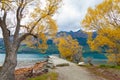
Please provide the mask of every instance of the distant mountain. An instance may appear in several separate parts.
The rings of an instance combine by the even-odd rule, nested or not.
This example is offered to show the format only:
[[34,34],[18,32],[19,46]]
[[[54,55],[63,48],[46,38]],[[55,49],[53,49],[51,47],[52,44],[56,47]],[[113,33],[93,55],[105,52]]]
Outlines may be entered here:
[[63,32],[64,33],[67,35],[71,35],[74,39],[78,39],[76,40],[78,41],[80,45],[85,46],[87,45],[87,39],[88,35],[83,31],[81,30],[79,30],[75,32],[71,31],[70,32],[62,31],[57,33],[57,36],[62,36]]
[[[97,54],[99,53],[95,51],[91,51],[88,44],[87,45],[87,41],[88,35],[84,32],[80,30],[75,32],[71,31],[70,32],[62,31],[57,33],[57,36],[59,36],[63,33],[67,33],[65,34],[70,35],[79,42],[80,45],[83,46],[83,55],[85,58],[89,57],[99,59],[105,59],[107,58],[103,55],[105,54]],[[53,42],[52,40],[48,40],[47,42],[48,46],[48,48],[46,52],[46,54],[59,54],[59,51],[57,47]],[[40,53],[39,49],[36,49],[30,48],[25,45],[21,45],[19,49],[18,53],[23,54],[21,53],[26,53],[30,54],[31,52],[31,54],[36,53]],[[5,53],[5,49],[4,45],[3,40],[4,39],[0,38],[0,54],[3,53]],[[93,37],[96,37],[97,33],[96,35],[95,31]]]
[[[70,35],[74,38],[88,38],[88,34],[85,32],[81,30],[79,30],[75,32],[71,31],[70,32],[62,31],[61,31],[57,33],[57,36],[59,36],[63,33],[67,34],[65,35]],[[95,32],[93,32],[93,37],[96,37],[97,33]]]
[[83,38],[87,38],[87,34],[83,31],[81,30],[79,30],[75,32],[71,31],[70,32],[62,31],[57,33],[57,36],[62,35],[60,34],[64,33],[68,35],[70,35],[74,38],[77,38],[82,37]]
[[[70,32],[62,31],[57,33],[57,36],[61,36],[64,32],[66,35],[71,35],[75,40],[76,38],[80,45],[82,45],[86,50],[86,46],[88,50],[89,47],[87,43],[87,39],[88,35],[84,32],[81,30],[79,30],[75,32],[71,31]],[[58,49],[57,48],[53,42],[52,40],[48,40],[47,43],[49,47],[48,48],[47,52],[45,53],[51,53],[49,54],[55,53],[59,53]],[[22,52],[26,53],[30,53],[39,52],[39,50],[38,49],[34,49],[30,48],[25,45],[21,45],[19,49],[18,53],[22,53]],[[5,53],[5,49],[4,45],[3,40],[4,39],[0,38],[0,53]],[[94,34],[94,36],[95,36],[95,35]],[[11,36],[11,38],[12,38],[12,37]]]
[[[77,39],[80,44],[80,45],[84,46],[88,45],[87,42],[88,34],[81,30],[79,30],[75,32],[71,31],[70,32],[62,31],[57,33],[57,36],[62,36],[64,32],[66,35],[70,35],[75,39]],[[93,32],[93,38],[95,38],[97,34],[96,32]]]

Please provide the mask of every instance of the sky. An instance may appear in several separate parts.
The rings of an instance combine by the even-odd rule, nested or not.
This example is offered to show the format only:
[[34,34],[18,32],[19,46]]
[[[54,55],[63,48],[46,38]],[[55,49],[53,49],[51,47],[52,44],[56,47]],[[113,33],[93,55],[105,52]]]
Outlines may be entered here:
[[[57,20],[58,27],[58,31],[76,31],[81,29],[81,27],[80,23],[84,17],[87,11],[88,7],[93,7],[93,8],[98,4],[102,2],[104,0],[63,0],[61,7],[58,11],[55,17],[56,22]],[[2,37],[2,33],[0,29],[0,37]]]
[[60,8],[56,18],[57,22],[59,27],[58,28],[59,31],[76,31],[80,29],[81,29],[80,24],[80,23],[84,17],[87,12],[88,7],[93,7],[93,8],[98,4],[102,2],[104,0],[63,0],[63,4],[61,8]]

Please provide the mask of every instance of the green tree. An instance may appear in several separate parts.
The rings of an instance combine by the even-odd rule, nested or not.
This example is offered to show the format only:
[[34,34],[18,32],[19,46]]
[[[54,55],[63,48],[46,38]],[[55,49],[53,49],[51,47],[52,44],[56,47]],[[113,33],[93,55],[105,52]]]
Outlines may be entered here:
[[[105,51],[111,54],[108,54],[108,57],[109,61],[115,62],[118,65],[120,65],[120,7],[119,3],[120,5],[120,0],[104,0],[103,2],[95,7],[95,9],[89,8],[87,13],[83,21],[82,20],[82,24],[87,32],[88,32],[89,35],[88,39],[88,43],[92,50]],[[92,32],[95,31],[97,32],[97,36],[94,38],[93,39]]]
[[[47,38],[53,36],[54,36],[57,31],[57,25],[53,19],[52,17],[56,12],[59,7],[59,2],[60,4],[61,0],[45,0],[43,3],[43,0],[0,0],[0,27],[2,31],[3,38],[6,51],[6,55],[4,63],[1,70],[0,71],[0,80],[15,80],[15,78],[14,74],[15,68],[17,64],[17,52],[21,42],[26,39],[27,41],[29,38],[29,42],[30,40],[32,40],[31,43],[30,42],[28,43],[30,47],[31,45],[29,44],[38,44],[37,45],[37,47],[42,48],[43,48],[43,50],[47,48],[46,43]],[[12,37],[11,39],[11,35],[13,35]],[[41,39],[41,43],[40,41]]]

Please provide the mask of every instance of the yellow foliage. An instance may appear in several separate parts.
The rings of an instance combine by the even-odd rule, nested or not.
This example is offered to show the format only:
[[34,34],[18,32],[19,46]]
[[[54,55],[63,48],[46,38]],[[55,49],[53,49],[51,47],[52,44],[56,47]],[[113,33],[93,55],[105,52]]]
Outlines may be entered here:
[[1,10],[6,10],[4,11],[9,10],[9,6],[11,6],[11,0],[0,0],[0,6]]
[[74,40],[71,36],[62,36],[64,37],[60,37],[54,40],[57,45],[60,52],[61,56],[68,59],[68,60],[72,60],[73,55],[79,53],[82,49],[82,48],[77,41],[78,40]]
[[109,62],[113,62],[116,63],[116,61],[119,66],[120,64],[120,54],[110,54],[107,56],[109,60]]
[[30,13],[29,18],[30,16],[31,21],[30,21],[26,24],[27,26],[25,27],[27,32],[32,34],[30,35],[34,37],[27,37],[25,42],[26,42],[28,46],[33,47],[39,48],[42,52],[46,52],[45,51],[48,47],[46,42],[48,38],[52,38],[56,35],[57,31],[57,26],[56,22],[53,18],[52,16],[56,13],[57,10],[60,6],[59,5],[61,1],[62,0],[48,0],[44,2],[46,3],[44,8],[42,7],[40,3],[36,3],[38,4],[33,8],[34,10]]
[[[88,43],[92,50],[96,50],[100,51],[103,50],[107,52],[107,53],[111,53],[110,55],[108,58],[110,61],[114,60],[110,57],[114,57],[112,56],[111,55],[117,56],[120,55],[120,32],[119,34],[120,30],[120,20],[119,22],[120,14],[120,0],[104,0],[102,4],[97,5],[95,9],[89,8],[87,13],[83,21],[82,20],[82,24],[86,30],[95,31],[97,32],[97,36],[94,38],[93,38],[91,33],[89,31],[88,33],[89,37],[88,38]],[[116,54],[118,55],[115,55]]]

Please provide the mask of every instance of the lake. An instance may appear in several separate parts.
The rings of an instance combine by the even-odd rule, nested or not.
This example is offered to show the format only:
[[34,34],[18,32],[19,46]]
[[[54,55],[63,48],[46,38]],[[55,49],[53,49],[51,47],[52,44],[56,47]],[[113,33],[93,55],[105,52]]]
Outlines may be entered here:
[[101,53],[84,53],[83,55],[84,59],[85,60],[83,61],[87,63],[89,58],[90,59],[91,57],[92,61],[91,62],[96,65],[99,64],[109,64],[107,63],[108,61],[108,60],[106,56],[105,55],[107,54]]
[[[31,66],[37,62],[47,59],[44,57],[46,57],[50,54],[42,54],[38,53],[30,54],[26,53],[28,54],[23,53],[22,54],[18,54],[17,57],[18,62],[17,67],[18,68],[25,66],[26,67]],[[5,54],[0,54],[0,67],[3,63],[5,58]]]
[[[18,68],[23,67],[27,67],[31,66],[36,63],[40,61],[45,60],[48,55],[49,55],[51,54],[47,54],[33,53],[28,54],[30,53],[21,53],[23,54],[18,54],[17,57],[18,62],[17,67]],[[87,63],[89,57],[92,58],[92,63],[97,64],[106,64],[107,63],[107,59],[105,58],[104,58],[103,54],[86,54],[82,55],[84,56],[84,61]],[[3,64],[5,56],[5,54],[0,54],[0,66]],[[55,54],[53,55],[57,55],[59,54]]]

